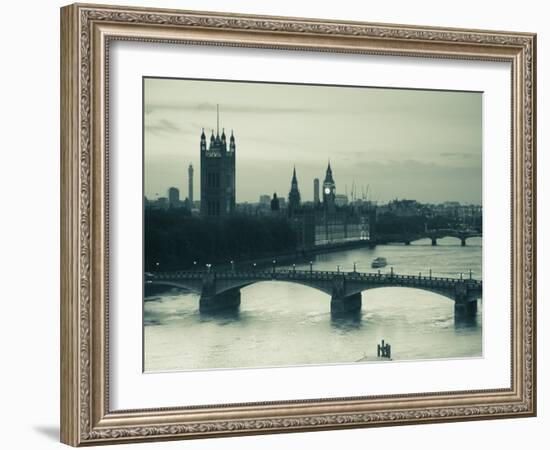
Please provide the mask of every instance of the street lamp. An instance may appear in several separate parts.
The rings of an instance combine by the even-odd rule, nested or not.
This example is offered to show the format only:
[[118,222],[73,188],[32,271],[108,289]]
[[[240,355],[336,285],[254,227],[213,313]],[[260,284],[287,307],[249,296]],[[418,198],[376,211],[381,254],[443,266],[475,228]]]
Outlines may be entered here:
[[209,274],[211,270],[211,266],[213,266],[209,263],[206,264],[207,271]]
[[234,271],[234,262],[232,259],[230,262],[231,266],[231,270]]
[[255,272],[256,268],[256,263],[253,263],[253,269]]
[[196,270],[197,262],[198,261],[193,261],[193,266],[194,270]]
[[337,265],[337,271],[339,274],[340,270],[340,265]]
[[353,265],[353,272],[356,272],[356,263],[354,260]]
[[275,258],[272,262],[273,266],[273,274],[275,274],[276,270],[276,261]]
[[309,262],[310,268],[310,273],[314,272],[313,271],[313,261],[311,261]]
[[293,273],[297,272],[296,271],[296,264],[293,264]]

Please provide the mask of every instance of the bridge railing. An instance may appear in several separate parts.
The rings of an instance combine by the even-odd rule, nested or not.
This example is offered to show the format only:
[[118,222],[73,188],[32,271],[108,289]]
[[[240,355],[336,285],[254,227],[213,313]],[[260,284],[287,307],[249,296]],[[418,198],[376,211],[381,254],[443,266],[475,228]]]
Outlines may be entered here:
[[404,285],[434,287],[447,287],[465,283],[470,288],[482,288],[482,281],[468,278],[457,278],[388,273],[357,272],[300,270],[290,269],[278,269],[276,270],[235,270],[213,271],[209,272],[204,270],[198,271],[183,270],[179,271],[150,273],[146,274],[146,280],[201,280],[208,274],[217,279],[237,279],[268,280],[275,279],[280,280],[329,281],[340,275],[350,281],[368,281],[375,284],[387,284],[391,281],[393,284]]

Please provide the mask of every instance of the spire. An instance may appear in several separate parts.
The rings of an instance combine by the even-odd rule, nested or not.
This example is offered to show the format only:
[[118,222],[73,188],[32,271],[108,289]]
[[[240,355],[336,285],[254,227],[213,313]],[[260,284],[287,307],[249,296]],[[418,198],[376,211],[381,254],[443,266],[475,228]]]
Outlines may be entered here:
[[229,148],[231,152],[235,152],[236,148],[235,139],[233,132],[233,130],[232,129],[230,139],[230,143]]
[[217,104],[217,130],[216,135],[219,136],[219,104]]
[[330,158],[328,161],[328,165],[326,171],[325,179],[324,182],[327,183],[334,183],[333,177],[332,175],[332,171],[330,163]]
[[298,183],[297,178],[295,165],[293,169],[293,174],[291,182],[291,193],[296,191],[298,198],[299,196]]
[[293,171],[293,175],[291,183],[291,188],[289,194],[289,214],[292,215],[300,206],[300,192],[299,192],[295,165]]
[[204,130],[204,128],[202,128],[202,130],[200,138],[200,147],[201,151],[206,151],[207,144],[206,143],[206,138]]

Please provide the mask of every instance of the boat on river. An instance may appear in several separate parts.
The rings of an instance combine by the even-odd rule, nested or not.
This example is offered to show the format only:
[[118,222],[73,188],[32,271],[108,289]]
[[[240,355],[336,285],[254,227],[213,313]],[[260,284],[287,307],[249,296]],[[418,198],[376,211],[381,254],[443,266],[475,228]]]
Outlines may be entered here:
[[371,267],[374,268],[379,268],[384,267],[387,265],[387,261],[386,258],[382,257],[376,257],[372,262]]

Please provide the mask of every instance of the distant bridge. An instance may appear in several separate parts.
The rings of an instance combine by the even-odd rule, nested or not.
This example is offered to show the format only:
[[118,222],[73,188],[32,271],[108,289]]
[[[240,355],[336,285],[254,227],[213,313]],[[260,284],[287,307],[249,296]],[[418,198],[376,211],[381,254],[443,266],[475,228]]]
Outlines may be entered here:
[[412,242],[422,239],[430,239],[433,246],[437,245],[437,240],[447,237],[453,237],[459,239],[461,243],[461,246],[466,246],[466,240],[475,237],[482,237],[482,233],[476,230],[443,229],[439,229],[437,230],[426,230],[422,232],[416,233],[382,234],[378,236],[379,241],[390,243],[393,242],[399,242],[408,245]]
[[331,296],[331,313],[342,313],[361,310],[361,293],[366,290],[384,287],[402,287],[413,288],[436,293],[455,301],[455,315],[472,316],[477,313],[477,301],[482,295],[482,281],[470,278],[447,278],[441,277],[404,275],[373,273],[307,270],[254,270],[230,269],[219,271],[210,270],[202,271],[180,271],[152,273],[146,276],[146,283],[155,286],[168,286],[188,289],[200,293],[200,311],[209,311],[239,306],[240,302],[240,289],[249,285],[264,281],[280,281],[301,284],[321,291]]

